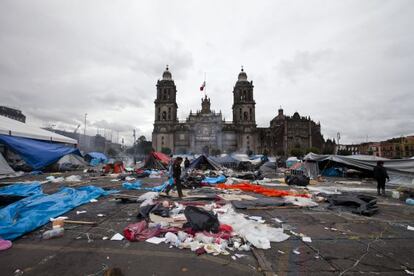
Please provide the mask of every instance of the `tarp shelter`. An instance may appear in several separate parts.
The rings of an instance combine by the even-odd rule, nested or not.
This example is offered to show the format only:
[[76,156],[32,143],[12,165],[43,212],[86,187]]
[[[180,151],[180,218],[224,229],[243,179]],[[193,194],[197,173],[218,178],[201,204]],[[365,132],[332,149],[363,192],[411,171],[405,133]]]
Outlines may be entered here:
[[192,161],[188,169],[193,169],[212,170],[220,170],[221,167],[219,163],[216,162],[212,159],[204,155],[201,155],[196,159]]
[[72,146],[68,146],[64,144],[46,141],[42,141],[28,138],[17,137],[5,135],[0,135],[0,143],[2,143],[12,150],[14,152],[20,155],[21,158],[34,170],[38,170],[43,168],[49,165],[54,163],[62,157],[68,154],[74,154],[81,155],[78,149]]
[[[311,163],[327,161],[335,162],[343,165],[347,167],[354,168],[367,171],[372,172],[378,161],[384,161],[384,167],[386,168],[391,179],[390,184],[414,185],[414,159],[388,159],[374,156],[360,155],[343,156],[339,155],[321,155],[310,153],[304,157],[305,163]],[[311,177],[315,177],[315,175],[308,175]]]
[[16,172],[12,169],[4,158],[2,154],[0,152],[0,177],[8,175],[11,175],[15,173]]
[[108,158],[104,153],[98,152],[90,152],[86,154],[84,158],[85,158],[86,161],[93,165],[96,165],[102,163],[106,163],[108,162]]
[[67,171],[80,169],[84,168],[89,165],[88,164],[81,156],[73,154],[68,154],[59,159],[56,163],[57,165],[57,170],[62,171]]
[[145,160],[145,164],[144,167],[148,169],[157,169],[162,170],[167,169],[168,165],[170,161],[170,157],[160,152],[151,151],[147,156]]
[[208,157],[211,159],[222,166],[223,166],[227,168],[237,169],[240,163],[240,161],[233,157],[229,155],[221,155],[223,156],[215,157]]
[[35,126],[17,121],[0,115],[0,135],[5,135],[9,136],[27,138],[46,141],[52,142],[56,142],[68,144],[77,144],[76,140],[53,132],[45,130]]
[[35,126],[17,121],[6,117],[0,116],[0,143],[4,144],[9,149],[19,155],[33,170],[41,169],[49,165],[54,163],[64,155],[72,153],[80,155],[80,151],[73,146],[77,144],[77,141],[71,138],[49,131],[40,128]]

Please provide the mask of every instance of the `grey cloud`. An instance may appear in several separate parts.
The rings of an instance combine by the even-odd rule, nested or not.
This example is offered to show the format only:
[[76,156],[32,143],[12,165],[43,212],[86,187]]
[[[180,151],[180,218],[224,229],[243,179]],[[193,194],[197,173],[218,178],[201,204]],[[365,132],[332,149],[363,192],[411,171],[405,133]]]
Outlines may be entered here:
[[301,76],[314,72],[320,64],[327,61],[331,56],[334,51],[326,49],[310,52],[312,51],[297,51],[292,59],[282,59],[276,67],[277,72],[282,76],[286,78],[295,83]]
[[83,114],[87,112],[90,128],[117,128],[126,139],[131,139],[131,128],[136,127],[150,139],[152,129],[156,80],[160,78],[166,64],[169,64],[178,89],[178,100],[180,119],[185,119],[189,111],[200,109],[200,94],[198,89],[207,71],[207,92],[211,99],[213,109],[222,111],[227,120],[231,120],[232,90],[242,63],[255,86],[256,113],[259,126],[267,126],[281,104],[288,115],[295,111],[321,122],[325,137],[335,137],[338,131],[342,132],[343,142],[361,142],[367,135],[373,140],[413,132],[414,79],[412,71],[414,64],[414,35],[410,31],[414,10],[411,1],[311,1],[269,1],[258,4],[250,1],[208,1],[196,0],[186,3],[153,2],[149,3],[114,1],[68,1],[40,0],[35,2],[7,0],[0,2],[0,104],[20,107],[30,120],[42,125],[53,124],[68,129],[74,129],[83,122]]

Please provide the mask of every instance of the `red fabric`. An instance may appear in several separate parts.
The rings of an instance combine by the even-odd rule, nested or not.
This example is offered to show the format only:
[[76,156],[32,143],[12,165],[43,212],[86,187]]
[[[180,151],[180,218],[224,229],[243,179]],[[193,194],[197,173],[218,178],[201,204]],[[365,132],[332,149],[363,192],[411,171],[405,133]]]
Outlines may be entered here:
[[158,236],[161,232],[159,228],[148,228],[148,222],[144,220],[140,221],[140,222],[128,225],[124,230],[124,236],[127,240],[132,241],[144,241],[152,237],[157,236]]
[[155,151],[151,153],[156,159],[161,161],[164,165],[168,165],[168,164],[170,161],[170,157],[166,155],[165,154],[160,152],[155,152]]
[[113,172],[116,173],[121,173],[125,171],[125,168],[123,162],[115,162]]
[[229,225],[225,224],[220,224],[219,231],[226,232],[230,233],[233,232],[233,228]]
[[237,184],[229,185],[224,184],[220,184],[216,185],[217,188],[226,189],[239,189],[246,192],[252,192],[260,194],[271,197],[295,196],[300,197],[309,197],[309,195],[307,194],[299,194],[287,191],[274,189],[267,188],[259,185],[256,185],[248,183],[241,183]]

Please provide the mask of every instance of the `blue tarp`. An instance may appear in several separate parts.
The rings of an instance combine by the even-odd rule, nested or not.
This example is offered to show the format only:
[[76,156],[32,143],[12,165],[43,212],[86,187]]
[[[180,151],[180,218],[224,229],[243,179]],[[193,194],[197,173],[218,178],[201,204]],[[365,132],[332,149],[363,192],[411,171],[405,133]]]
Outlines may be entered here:
[[332,168],[328,168],[322,171],[322,175],[324,176],[335,177],[342,177],[343,175],[343,173],[341,169],[340,168],[330,167]]
[[223,175],[221,175],[217,177],[206,177],[206,178],[202,180],[202,182],[210,184],[215,184],[222,183],[226,182],[226,177]]
[[43,194],[43,191],[40,182],[34,182],[30,183],[17,183],[3,187],[0,188],[0,195],[6,195],[25,196],[30,196],[39,194]]
[[0,209],[0,237],[7,240],[13,240],[49,222],[50,219],[61,215],[75,208],[80,205],[87,203],[92,199],[93,199],[108,193],[100,187],[90,186],[85,186],[77,189],[69,188],[63,188],[58,192],[50,195],[44,194],[38,194],[25,198]]
[[90,164],[93,166],[95,166],[101,163],[106,163],[108,162],[108,158],[107,157],[104,153],[98,152],[90,152],[85,155],[85,159],[89,160]]
[[133,183],[126,182],[125,181],[122,185],[123,188],[129,190],[137,190],[141,189],[142,184],[140,180],[137,180],[137,181]]
[[8,147],[14,152],[20,155],[23,160],[30,166],[35,170],[41,169],[49,165],[54,163],[64,156],[68,154],[74,154],[81,155],[79,150],[77,148],[71,147],[61,143],[49,142],[41,141],[27,138],[17,137],[5,135],[0,135],[0,143],[4,143]]
[[161,192],[165,190],[167,186],[173,185],[174,181],[174,179],[172,178],[168,178],[170,179],[166,181],[161,185],[155,187],[147,188],[145,188],[143,189],[151,191],[156,192]]

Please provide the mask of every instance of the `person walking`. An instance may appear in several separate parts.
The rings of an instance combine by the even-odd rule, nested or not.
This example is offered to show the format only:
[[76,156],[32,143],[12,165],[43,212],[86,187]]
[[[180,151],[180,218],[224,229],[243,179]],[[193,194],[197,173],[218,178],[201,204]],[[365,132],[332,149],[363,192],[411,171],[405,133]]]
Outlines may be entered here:
[[389,182],[389,177],[386,170],[384,166],[383,167],[384,163],[383,161],[378,161],[376,167],[375,165],[373,172],[375,180],[376,178],[377,184],[377,194],[380,195],[381,195],[380,190],[382,190],[382,195],[385,196],[385,183],[387,178]]
[[177,189],[177,190],[180,200],[183,196],[182,192],[181,179],[181,164],[183,160],[181,157],[177,157],[174,162],[172,166],[172,172],[174,180],[174,181],[173,185],[172,185],[167,186],[166,191],[165,191],[168,196],[169,194],[169,192],[172,188],[172,186],[175,185]]
[[184,165],[185,169],[188,169],[189,165],[190,167],[190,162],[188,158],[186,157],[184,161]]

